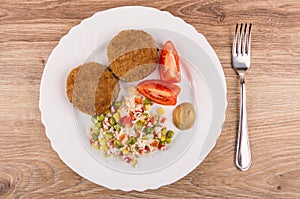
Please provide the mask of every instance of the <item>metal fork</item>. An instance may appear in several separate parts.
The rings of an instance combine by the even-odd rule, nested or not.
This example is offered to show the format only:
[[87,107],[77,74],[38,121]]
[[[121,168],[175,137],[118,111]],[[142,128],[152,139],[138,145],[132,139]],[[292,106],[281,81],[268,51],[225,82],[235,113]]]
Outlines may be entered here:
[[251,156],[249,143],[248,136],[248,126],[247,122],[246,101],[245,75],[246,71],[250,68],[250,56],[251,34],[252,24],[249,25],[249,29],[247,29],[247,23],[246,23],[243,30],[243,24],[241,24],[239,29],[239,24],[236,24],[235,34],[234,37],[232,51],[232,65],[234,69],[238,74],[240,78],[241,95],[240,100],[240,114],[238,134],[236,149],[236,154],[235,161],[236,165],[240,170],[244,171],[248,170],[251,164]]

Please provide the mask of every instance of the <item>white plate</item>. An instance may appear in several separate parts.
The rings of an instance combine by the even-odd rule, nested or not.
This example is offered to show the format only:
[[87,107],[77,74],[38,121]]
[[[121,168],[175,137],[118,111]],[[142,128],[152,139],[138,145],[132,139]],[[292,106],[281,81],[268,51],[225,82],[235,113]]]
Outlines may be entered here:
[[[226,86],[225,79],[221,65],[215,53],[204,37],[192,27],[179,18],[173,16],[169,13],[150,8],[133,6],[116,8],[97,13],[90,18],[84,20],[77,26],[71,29],[69,33],[62,38],[51,54],[45,67],[41,83],[40,96],[40,107],[42,114],[42,121],[46,128],[46,133],[51,142],[53,148],[64,162],[78,174],[93,182],[111,189],[120,189],[124,191],[154,189],[175,182],[186,175],[199,165],[213,147],[220,133],[225,118],[226,102]],[[72,107],[69,103],[65,93],[65,84],[67,76],[72,68],[85,62],[92,53],[102,43],[110,39],[118,32],[125,29],[143,29],[153,35],[157,41],[162,42],[170,38],[176,44],[177,51],[194,66],[187,71],[194,74],[200,73],[195,84],[196,90],[200,88],[201,92],[196,93],[199,109],[199,123],[194,132],[193,141],[186,145],[182,153],[175,147],[177,155],[158,167],[145,168],[137,174],[120,167],[112,167],[99,163],[95,157],[87,151],[77,135],[77,130]],[[173,143],[176,147],[176,140],[181,140],[178,136]]]

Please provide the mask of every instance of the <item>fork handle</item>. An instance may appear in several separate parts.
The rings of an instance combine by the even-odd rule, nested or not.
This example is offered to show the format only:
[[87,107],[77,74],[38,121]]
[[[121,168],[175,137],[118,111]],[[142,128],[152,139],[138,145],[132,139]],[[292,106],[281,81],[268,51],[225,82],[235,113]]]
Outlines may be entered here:
[[236,165],[240,170],[244,171],[248,170],[251,164],[251,156],[249,143],[248,136],[247,111],[246,113],[246,90],[244,78],[244,75],[240,75],[240,85],[241,89],[240,106],[240,116],[238,133],[236,153],[235,161]]

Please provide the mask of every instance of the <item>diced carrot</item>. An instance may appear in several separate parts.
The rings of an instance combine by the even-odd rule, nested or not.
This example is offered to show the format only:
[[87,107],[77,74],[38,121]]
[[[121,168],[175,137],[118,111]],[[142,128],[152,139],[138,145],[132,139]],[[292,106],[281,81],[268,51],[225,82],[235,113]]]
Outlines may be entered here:
[[160,141],[157,140],[153,141],[151,145],[154,147],[158,147],[159,143],[159,142]]
[[140,104],[144,103],[142,102],[144,101],[140,98],[135,98],[135,103]]
[[126,138],[126,134],[125,133],[121,135],[120,138],[120,142],[121,142]]
[[130,119],[133,120],[135,119],[134,114],[131,110],[129,114],[130,115]]

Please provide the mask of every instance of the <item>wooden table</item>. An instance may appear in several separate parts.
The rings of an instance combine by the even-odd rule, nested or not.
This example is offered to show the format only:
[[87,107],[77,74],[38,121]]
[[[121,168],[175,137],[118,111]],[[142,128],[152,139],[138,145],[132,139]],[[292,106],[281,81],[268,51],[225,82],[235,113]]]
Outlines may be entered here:
[[[34,1],[0,0],[0,168],[0,198],[51,198],[55,197],[72,198],[88,197],[93,198],[257,198],[300,198],[300,22],[300,2],[296,0],[238,1],[206,1],[202,0],[178,1],[165,0],[161,1],[135,1],[135,5],[149,6],[168,11],[189,23],[205,36],[216,52],[222,64],[226,77],[228,93],[227,117],[220,137],[215,147],[199,167],[188,175],[175,183],[158,189],[141,192],[132,191],[128,193],[109,190],[88,181],[75,173],[63,163],[52,149],[40,119],[39,103],[39,87],[42,73],[48,57],[63,35],[67,34],[70,28],[96,12],[119,6],[132,5],[132,1],[126,0],[102,1],[90,0],[80,1],[38,0]],[[234,28],[237,22],[253,22],[251,70],[246,75],[248,104],[248,117],[253,163],[249,171],[243,172],[236,169],[234,162],[234,153],[238,122],[239,92],[238,77],[231,67],[231,48]]]

